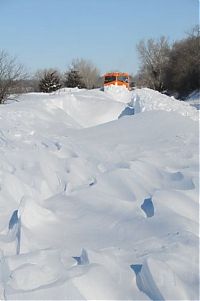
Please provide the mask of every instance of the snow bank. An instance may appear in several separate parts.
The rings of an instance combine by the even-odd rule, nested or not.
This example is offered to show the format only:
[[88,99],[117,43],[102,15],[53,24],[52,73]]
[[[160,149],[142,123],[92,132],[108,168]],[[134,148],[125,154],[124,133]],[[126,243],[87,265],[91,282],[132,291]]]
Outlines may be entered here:
[[111,97],[116,101],[124,102],[125,103],[129,103],[131,100],[131,93],[126,87],[122,86],[119,86],[111,85],[109,86],[105,86],[104,89],[105,94],[110,96]]
[[73,89],[61,90],[52,94],[32,93],[21,96],[20,102],[0,106],[0,266],[0,295],[2,300],[62,300],[154,300],[159,299],[194,300],[199,298],[198,243],[198,203],[199,181],[198,150],[198,123],[193,115],[193,109],[148,89],[136,90],[135,108],[143,113],[119,118],[127,107],[131,108],[129,102],[133,92],[126,91],[120,102],[118,93],[112,89],[112,94],[97,90],[90,91]]
[[195,90],[197,91],[194,91],[188,95],[188,98],[187,96],[186,101],[197,103],[200,103],[200,91],[199,90]]
[[197,90],[193,92],[189,94],[189,95],[185,100],[187,103],[199,110],[200,110],[200,91],[198,90]]
[[168,112],[174,111],[184,116],[187,116],[194,120],[199,120],[199,115],[196,109],[190,106],[189,103],[182,101],[176,100],[175,98],[164,95],[156,91],[146,88],[142,88],[144,89],[137,89],[134,91],[133,100],[132,98],[134,109],[135,107],[135,113],[138,113],[146,111],[159,110],[169,111]]
[[[39,106],[43,106],[45,110],[47,110],[53,114],[56,108],[62,110],[62,116],[65,112],[65,123],[67,119],[72,127],[89,127],[111,121],[118,118],[121,113],[126,107],[126,103],[118,101],[109,94],[103,92],[97,89],[89,91],[84,89],[70,88],[65,88],[53,93],[48,94],[44,93],[38,93],[40,94],[32,93],[26,94],[20,98],[20,101],[23,101],[24,99],[28,100],[32,103],[37,100]],[[130,99],[130,92],[129,94],[128,94]]]

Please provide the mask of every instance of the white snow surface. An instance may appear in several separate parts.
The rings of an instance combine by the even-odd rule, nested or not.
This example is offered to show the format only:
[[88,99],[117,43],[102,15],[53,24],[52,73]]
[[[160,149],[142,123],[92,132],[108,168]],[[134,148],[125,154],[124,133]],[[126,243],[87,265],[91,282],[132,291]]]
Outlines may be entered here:
[[113,87],[104,91],[95,90],[63,89],[51,94],[31,93],[22,95],[18,102],[0,105],[0,296],[2,300],[175,300],[199,300],[198,213],[199,170],[198,161],[198,111],[184,103],[149,89],[138,89],[130,92],[124,88]]
[[184,100],[187,101],[187,103],[196,108],[199,110],[200,110],[200,90],[196,90],[194,91],[188,95],[188,97]]
[[143,88],[145,89],[136,89],[135,92],[135,97],[133,97],[133,101],[135,109],[135,113],[139,113],[140,112],[156,110],[173,111],[177,112],[182,115],[184,116],[188,116],[194,120],[199,120],[199,114],[195,108],[190,106],[190,103],[178,100],[173,97],[170,97],[166,95],[162,94],[157,91],[154,91],[148,88]]
[[198,103],[200,102],[200,90],[196,90],[194,91],[188,95],[188,98],[187,96],[186,101],[193,102],[191,101]]

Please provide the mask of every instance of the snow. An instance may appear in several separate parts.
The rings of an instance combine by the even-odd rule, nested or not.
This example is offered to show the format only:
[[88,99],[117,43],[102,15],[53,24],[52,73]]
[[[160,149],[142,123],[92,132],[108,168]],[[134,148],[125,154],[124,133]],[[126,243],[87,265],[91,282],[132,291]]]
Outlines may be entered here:
[[188,96],[185,100],[187,103],[196,108],[199,110],[200,108],[200,90],[196,90],[194,91],[188,95]]
[[187,96],[186,101],[199,101],[200,99],[200,91],[198,90],[196,90],[194,91],[188,95],[188,98]]
[[173,111],[177,112],[184,116],[188,116],[194,120],[198,120],[199,118],[198,112],[197,112],[195,108],[191,107],[189,103],[187,102],[181,102],[173,97],[169,97],[163,94],[161,94],[157,91],[154,91],[147,88],[143,88],[145,89],[136,89],[135,91],[135,95],[133,99],[133,103],[135,108],[135,113],[140,113],[140,112],[156,110]]
[[198,206],[199,177],[198,154],[198,111],[190,105],[149,89],[139,89],[129,91],[121,87],[111,87],[103,91],[97,90],[62,89],[51,94],[39,93],[29,93],[20,96],[19,101],[0,106],[0,295],[1,299],[16,300],[144,300],[197,300],[199,296],[198,249]]

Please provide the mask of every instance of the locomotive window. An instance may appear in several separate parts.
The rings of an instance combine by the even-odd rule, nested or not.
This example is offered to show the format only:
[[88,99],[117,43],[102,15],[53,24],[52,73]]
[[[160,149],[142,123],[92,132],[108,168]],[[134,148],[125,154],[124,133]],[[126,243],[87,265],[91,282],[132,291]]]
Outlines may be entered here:
[[119,76],[117,79],[120,81],[128,83],[128,77],[126,76]]
[[104,82],[104,83],[108,83],[114,81],[116,81],[116,76],[106,76]]

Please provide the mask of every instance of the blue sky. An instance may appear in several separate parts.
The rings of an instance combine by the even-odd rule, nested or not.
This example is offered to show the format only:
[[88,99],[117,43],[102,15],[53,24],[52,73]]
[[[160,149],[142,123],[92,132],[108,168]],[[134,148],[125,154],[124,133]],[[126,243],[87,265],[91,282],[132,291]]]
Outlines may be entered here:
[[90,60],[100,69],[101,73],[117,69],[121,71],[125,71],[135,74],[138,68],[139,64],[138,56],[136,50],[136,45],[142,39],[157,38],[163,35],[167,36],[170,42],[185,37],[187,32],[199,21],[199,0],[0,0],[0,49],[4,49],[8,51],[11,56],[16,55],[19,61],[26,66],[29,72],[34,72],[39,69],[51,67],[55,67],[62,71],[66,70],[73,58],[84,58]]

